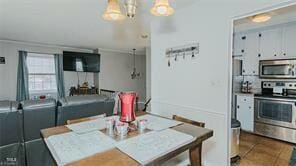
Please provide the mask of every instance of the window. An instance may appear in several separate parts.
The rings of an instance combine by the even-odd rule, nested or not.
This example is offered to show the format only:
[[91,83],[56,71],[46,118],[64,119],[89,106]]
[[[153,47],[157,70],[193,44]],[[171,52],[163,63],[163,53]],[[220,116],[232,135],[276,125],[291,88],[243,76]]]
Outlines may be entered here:
[[55,72],[55,68],[54,55],[43,54],[29,53],[28,52],[27,63],[29,76],[29,90],[30,96],[38,94],[41,95],[49,95],[56,94],[57,92],[56,77]]

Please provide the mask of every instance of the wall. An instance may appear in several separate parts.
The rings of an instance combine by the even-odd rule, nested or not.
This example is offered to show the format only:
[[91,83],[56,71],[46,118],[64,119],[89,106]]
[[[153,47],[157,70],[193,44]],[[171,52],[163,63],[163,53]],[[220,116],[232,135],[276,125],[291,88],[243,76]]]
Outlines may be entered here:
[[[17,43],[13,42],[1,41],[0,44],[0,55],[6,58],[6,65],[0,65],[0,100],[16,100],[16,81],[17,77],[18,55],[18,50],[24,50],[30,52],[37,52],[54,54],[58,53],[61,54],[63,50],[71,51],[92,52],[92,50],[82,49],[68,48],[50,47],[37,45],[33,45],[28,43]],[[64,72],[65,82],[65,93],[68,94],[69,90],[68,89],[72,86],[77,86],[77,76],[76,72]],[[89,72],[87,79],[91,86],[93,83],[93,74]],[[85,73],[79,73],[80,83],[84,82]]]
[[[263,0],[259,1],[255,0],[199,0],[188,7],[181,10],[177,10],[174,16],[163,19],[157,19],[152,22],[151,27],[151,58],[152,112],[161,115],[169,117],[176,114],[198,121],[202,121],[206,123],[206,127],[214,130],[214,137],[206,141],[203,147],[203,161],[206,166],[217,165],[222,166],[229,165],[228,153],[229,145],[229,132],[231,111],[230,102],[231,97],[230,93],[231,87],[231,59],[230,44],[232,23],[231,19],[236,16],[246,14],[276,5],[285,2],[277,0]],[[165,50],[171,47],[193,43],[200,42],[200,54],[194,59],[189,58],[172,63],[171,67],[167,66],[167,59],[165,56]]]
[[119,91],[136,91],[139,95],[139,101],[145,101],[146,93],[145,85],[146,83],[146,55],[136,55],[136,64],[137,72],[141,72],[141,77],[138,79],[131,79],[131,74],[133,70],[133,56],[130,54],[121,52],[109,51],[105,51],[101,49],[99,52],[101,55],[101,69],[100,73],[99,78],[100,89],[105,89]]
[[[136,61],[137,70],[142,73],[141,79],[133,80],[131,79],[130,75],[132,71],[132,58],[131,54],[108,51],[100,51],[101,57],[101,71],[99,74],[100,89],[108,89],[122,91],[129,91],[133,90],[138,92],[140,96],[140,100],[145,100],[146,93],[145,90],[146,71],[145,66],[145,55],[141,55],[137,56]],[[0,41],[0,56],[6,58],[6,64],[0,66],[0,100],[15,100],[16,96],[16,81],[17,77],[18,55],[18,50],[24,50],[30,52],[37,52],[54,54],[58,53],[62,54],[63,50],[72,51],[89,52],[93,52],[93,50],[87,49],[83,49],[56,47],[42,46],[33,44],[25,43],[19,43],[4,41]],[[88,80],[89,86],[94,86],[94,79],[99,77],[94,77],[94,73],[76,72],[71,72],[65,71],[64,74],[65,92],[67,96],[69,94],[69,90],[71,86],[77,86],[79,76],[79,85]]]
[[[148,47],[146,49],[146,101],[148,101],[151,97],[151,49],[152,48]],[[151,104],[148,104],[148,106],[146,110],[146,111],[150,112],[151,110]]]

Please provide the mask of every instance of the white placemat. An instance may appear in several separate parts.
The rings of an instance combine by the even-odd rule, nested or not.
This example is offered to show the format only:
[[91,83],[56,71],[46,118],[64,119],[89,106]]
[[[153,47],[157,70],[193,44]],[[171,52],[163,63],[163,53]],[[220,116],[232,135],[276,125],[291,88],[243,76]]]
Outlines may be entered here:
[[77,134],[73,132],[71,132],[63,134],[51,136],[49,138],[45,139],[45,141],[53,156],[55,160],[59,166],[65,165],[72,162],[91,156],[97,153],[103,152],[107,150],[111,149],[115,147],[115,141],[101,132],[99,131],[93,131],[95,132],[91,132],[83,134]]
[[151,130],[157,130],[157,131],[165,129],[182,124],[182,122],[168,119],[156,116],[150,115],[145,115],[137,117],[137,120],[143,119],[147,119],[148,121],[148,123],[147,128]]
[[74,132],[77,133],[85,133],[97,130],[101,130],[106,128],[106,119],[110,118],[119,119],[119,117],[117,116],[112,116],[108,117],[103,117],[92,120],[87,121],[73,124],[69,125],[67,125],[65,126]]
[[166,130],[158,131],[153,131],[146,134],[141,135],[122,141],[116,144],[117,148],[131,157],[143,165],[145,165],[157,158],[170,152],[175,150],[184,145],[191,142],[195,139],[193,136],[176,131],[172,129],[164,129]]

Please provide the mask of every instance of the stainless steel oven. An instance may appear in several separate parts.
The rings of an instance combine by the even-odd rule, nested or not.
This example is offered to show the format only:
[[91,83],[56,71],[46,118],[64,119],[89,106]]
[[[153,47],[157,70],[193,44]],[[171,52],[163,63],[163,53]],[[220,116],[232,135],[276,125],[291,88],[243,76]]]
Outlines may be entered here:
[[292,99],[275,98],[261,97],[256,97],[255,100],[255,121],[258,122],[284,127],[296,129],[296,100]]
[[260,78],[274,78],[278,79],[282,78],[287,79],[295,79],[296,77],[296,59],[288,59],[284,60],[261,60],[259,63],[259,69],[260,73],[259,74]]

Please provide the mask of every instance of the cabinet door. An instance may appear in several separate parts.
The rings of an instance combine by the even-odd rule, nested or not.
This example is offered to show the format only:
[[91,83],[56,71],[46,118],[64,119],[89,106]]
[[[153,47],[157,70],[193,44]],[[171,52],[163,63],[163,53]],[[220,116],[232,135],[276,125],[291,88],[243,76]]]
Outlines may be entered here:
[[253,132],[254,130],[254,99],[253,97],[243,96],[237,95],[237,104],[236,108],[237,112],[237,118],[241,123],[241,128],[244,130]]
[[234,34],[233,49],[233,56],[243,56],[243,55],[245,51],[245,41],[246,37],[245,34],[240,34],[240,33],[238,34]]
[[259,44],[260,50],[260,59],[276,59],[280,57],[281,57],[281,31],[278,27],[278,29],[271,29],[262,31],[259,35],[260,40]]
[[282,46],[282,56],[284,57],[295,58],[296,56],[296,45],[295,47],[296,39],[296,25],[290,25],[292,26],[287,26],[283,28]]
[[242,74],[245,75],[258,75],[259,63],[259,33],[255,32],[253,33],[248,33],[246,34],[245,49],[245,54],[243,58],[243,69]]

